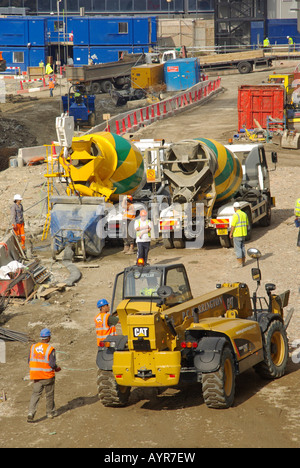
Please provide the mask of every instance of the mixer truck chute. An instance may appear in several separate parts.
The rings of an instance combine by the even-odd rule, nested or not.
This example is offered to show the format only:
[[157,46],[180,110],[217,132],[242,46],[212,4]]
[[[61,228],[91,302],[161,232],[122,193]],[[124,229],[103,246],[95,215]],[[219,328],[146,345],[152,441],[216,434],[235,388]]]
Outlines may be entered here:
[[[231,247],[229,236],[232,218],[234,214],[233,203],[239,201],[243,209],[248,215],[250,226],[248,237],[250,239],[252,226],[257,223],[264,226],[269,225],[271,220],[271,208],[274,204],[274,200],[271,196],[269,174],[265,153],[263,145],[229,145],[225,146],[211,139],[200,138],[193,140],[182,141],[171,145],[166,150],[164,170],[164,176],[168,181],[171,194],[172,204],[160,213],[159,228],[166,248],[184,248],[186,240],[190,241],[195,240],[199,233],[199,223],[203,225],[203,239],[218,237],[223,247]],[[195,213],[195,207],[200,204],[203,208],[203,219],[199,220]],[[187,211],[187,207],[191,208],[192,218]],[[274,152],[273,162],[278,161]],[[194,237],[190,225],[194,228]]]

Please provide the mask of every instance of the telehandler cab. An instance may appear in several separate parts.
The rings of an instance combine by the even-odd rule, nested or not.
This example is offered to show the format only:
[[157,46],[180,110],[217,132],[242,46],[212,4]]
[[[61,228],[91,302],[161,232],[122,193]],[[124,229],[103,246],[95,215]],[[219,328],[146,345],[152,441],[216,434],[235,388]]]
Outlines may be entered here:
[[258,282],[256,290],[251,299],[248,287],[245,283],[218,284],[215,291],[193,298],[185,268],[182,264],[168,265],[134,266],[126,268],[123,272],[117,275],[114,286],[111,311],[118,314],[122,330],[122,335],[110,336],[103,342],[97,353],[98,379],[98,396],[104,406],[122,406],[127,404],[131,387],[154,387],[162,389],[185,382],[201,382],[204,401],[209,408],[227,408],[233,405],[234,400],[236,376],[252,367],[264,378],[271,379],[279,378],[285,373],[288,357],[288,341],[286,332],[293,310],[290,311],[284,323],[283,310],[287,305],[289,298],[289,290],[280,295],[274,295],[275,285],[269,283],[265,285],[268,298],[258,297],[257,292],[261,279],[261,275],[258,260],[261,255],[257,249],[249,249],[248,254],[257,260],[257,268],[252,268],[252,278]]

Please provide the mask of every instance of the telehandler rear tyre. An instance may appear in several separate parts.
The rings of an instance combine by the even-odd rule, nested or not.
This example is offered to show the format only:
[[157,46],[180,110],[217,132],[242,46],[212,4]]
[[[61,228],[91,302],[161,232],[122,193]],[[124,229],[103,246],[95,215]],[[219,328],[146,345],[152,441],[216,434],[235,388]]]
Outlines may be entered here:
[[99,369],[98,372],[97,384],[98,388],[98,396],[103,406],[108,407],[120,407],[125,406],[128,402],[130,394],[130,387],[121,386],[117,384],[113,374],[111,371],[105,371]]
[[229,347],[225,345],[222,354],[220,367],[218,371],[206,374],[202,374],[202,390],[205,403],[209,408],[222,409],[228,408],[232,406],[234,400],[235,390],[235,365],[233,355]]
[[268,328],[263,335],[263,339],[264,361],[263,361],[255,366],[255,370],[263,379],[276,379],[282,377],[285,372],[289,353],[288,348],[288,341],[285,329],[281,321],[275,320],[269,324]]

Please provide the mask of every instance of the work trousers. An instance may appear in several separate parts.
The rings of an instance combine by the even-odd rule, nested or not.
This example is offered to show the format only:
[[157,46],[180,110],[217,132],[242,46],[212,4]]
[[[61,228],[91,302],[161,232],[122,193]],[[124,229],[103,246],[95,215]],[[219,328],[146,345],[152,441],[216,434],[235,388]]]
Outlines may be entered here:
[[124,242],[124,246],[129,246],[134,244],[135,238],[133,237],[134,233],[134,227],[133,229],[134,220],[132,219],[126,219],[122,221],[122,234]]
[[138,248],[137,255],[137,259],[142,258],[144,259],[144,263],[146,264],[148,259],[148,254],[150,247],[150,242],[148,241],[144,242],[137,242],[137,250]]
[[234,249],[235,249],[236,257],[239,259],[244,258],[246,257],[245,246],[245,237],[233,237]]
[[51,416],[55,410],[54,394],[55,384],[55,377],[49,379],[39,380],[34,381],[33,386],[33,390],[29,406],[29,410],[28,413],[34,416],[36,412],[38,403],[42,394],[45,388],[46,400],[46,414]]
[[297,242],[297,246],[300,247],[300,227],[299,229]]
[[15,225],[13,229],[16,236],[17,236],[23,250],[25,250],[25,234],[24,223],[19,223]]

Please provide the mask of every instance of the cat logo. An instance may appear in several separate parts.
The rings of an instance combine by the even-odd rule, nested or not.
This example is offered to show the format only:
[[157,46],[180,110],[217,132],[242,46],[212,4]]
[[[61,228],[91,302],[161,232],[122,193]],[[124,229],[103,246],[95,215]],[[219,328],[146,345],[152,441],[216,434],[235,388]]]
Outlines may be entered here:
[[147,327],[134,327],[133,330],[133,334],[135,338],[140,337],[149,337],[149,328]]

